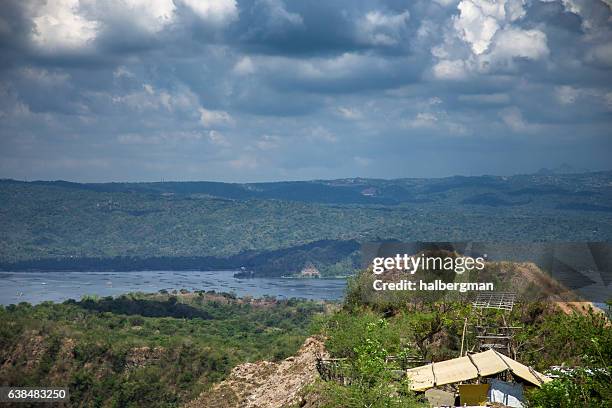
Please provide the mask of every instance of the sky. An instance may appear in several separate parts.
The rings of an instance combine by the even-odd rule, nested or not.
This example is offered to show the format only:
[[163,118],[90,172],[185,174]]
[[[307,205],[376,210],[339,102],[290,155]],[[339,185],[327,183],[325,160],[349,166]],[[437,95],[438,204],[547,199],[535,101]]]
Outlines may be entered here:
[[0,178],[88,181],[218,180],[236,182],[367,177],[386,178],[524,174],[566,163],[578,168],[605,170],[612,168],[612,0],[419,0],[407,1],[331,0],[327,1],[239,0],[3,0],[0,4]]

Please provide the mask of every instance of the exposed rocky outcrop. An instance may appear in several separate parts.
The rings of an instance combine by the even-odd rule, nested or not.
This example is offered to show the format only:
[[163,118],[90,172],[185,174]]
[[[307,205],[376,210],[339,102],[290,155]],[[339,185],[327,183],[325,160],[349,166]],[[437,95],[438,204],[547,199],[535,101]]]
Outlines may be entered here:
[[25,372],[29,372],[39,365],[42,358],[47,350],[47,346],[45,345],[44,338],[38,331],[26,331],[22,336],[20,341],[16,342],[14,349],[7,352],[3,359],[4,360],[0,368],[3,371],[15,366],[21,366]]
[[160,360],[165,350],[161,347],[156,347],[152,348],[144,346],[142,347],[134,348],[127,354],[125,362],[125,368],[129,370],[144,366],[154,362]]
[[234,368],[227,379],[216,385],[210,390],[200,395],[197,399],[186,404],[185,408],[213,408],[217,407],[230,408],[270,408],[289,407],[300,403],[300,395],[303,388],[308,385],[313,383],[318,376],[315,363],[317,355],[327,356],[322,338],[309,337],[296,354],[278,363],[266,361],[242,364]]

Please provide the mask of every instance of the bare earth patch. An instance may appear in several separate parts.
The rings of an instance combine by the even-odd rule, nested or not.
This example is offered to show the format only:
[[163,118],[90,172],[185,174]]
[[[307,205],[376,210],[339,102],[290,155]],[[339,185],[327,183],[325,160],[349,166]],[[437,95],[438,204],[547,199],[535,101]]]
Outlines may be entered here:
[[327,356],[322,338],[314,337],[309,337],[296,354],[278,363],[266,361],[242,364],[234,368],[227,379],[217,384],[210,390],[203,393],[196,399],[186,404],[184,408],[198,408],[202,407],[211,408],[219,407],[228,408],[271,408],[286,407],[296,404],[299,400],[301,390],[306,386],[313,383],[318,376],[315,364],[317,355]]

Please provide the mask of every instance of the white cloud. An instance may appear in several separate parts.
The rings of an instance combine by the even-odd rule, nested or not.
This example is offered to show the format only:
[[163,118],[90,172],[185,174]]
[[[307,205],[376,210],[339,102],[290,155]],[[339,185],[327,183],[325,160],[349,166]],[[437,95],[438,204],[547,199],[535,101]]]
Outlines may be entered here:
[[575,103],[580,94],[580,90],[570,86],[560,86],[555,89],[555,96],[558,102],[563,105],[570,105]]
[[483,53],[487,50],[492,39],[499,28],[498,19],[496,15],[491,15],[487,13],[491,7],[484,8],[480,6],[487,6],[487,4],[477,0],[473,1],[465,0],[459,3],[458,8],[460,12],[459,16],[455,18],[454,26],[462,39],[470,45],[473,52],[478,55]]
[[108,0],[104,1],[88,0],[80,0],[81,6],[83,10],[83,14],[96,21],[107,30],[112,30],[117,26],[122,26],[137,30],[143,33],[152,34],[158,33],[175,20],[175,15],[176,7],[173,0]]
[[[463,80],[469,77],[514,66],[514,59],[519,58],[538,60],[548,56],[549,52],[546,34],[542,31],[535,29],[523,29],[513,24],[526,15],[525,0],[461,0],[457,7],[460,13],[451,18],[453,23],[444,34],[442,42],[431,47],[431,53],[437,60],[432,69],[434,78],[445,80]],[[462,42],[468,47],[461,47]]]
[[282,0],[260,0],[259,3],[263,5],[267,8],[269,20],[269,24],[273,26],[282,26],[287,24],[292,25],[303,25],[303,20],[302,16],[296,13],[292,13],[287,10]]
[[529,130],[529,125],[523,118],[521,111],[517,107],[512,107],[502,110],[500,113],[503,122],[511,129],[516,132],[523,132]]
[[331,132],[327,129],[321,126],[317,126],[312,128],[306,137],[311,141],[321,141],[329,143],[333,143],[337,142],[337,137]]
[[197,96],[187,88],[181,88],[173,92],[161,89],[157,91],[150,83],[146,83],[141,86],[143,90],[122,95],[117,95],[112,98],[113,103],[118,104],[123,104],[138,111],[157,110],[163,109],[169,112],[182,111],[197,111],[199,107]]
[[204,108],[199,108],[200,118],[200,123],[206,127],[210,127],[220,125],[229,124],[233,123],[233,119],[228,112],[217,110],[208,110]]
[[445,80],[459,80],[464,79],[468,77],[469,67],[465,61],[461,60],[443,60],[435,64],[432,69],[435,78]]
[[278,148],[280,145],[281,138],[275,135],[263,135],[255,144],[258,149],[266,151],[272,150]]
[[402,128],[420,131],[423,134],[442,134],[445,136],[467,135],[469,131],[464,124],[459,121],[447,112],[443,110],[436,110],[435,112],[429,111],[419,112],[411,118],[406,120],[401,120],[400,124]]
[[302,59],[272,56],[259,57],[257,61],[257,68],[276,78],[289,78],[293,80],[310,82],[339,80],[349,78],[353,78],[373,70],[384,71],[390,66],[389,62],[374,55],[365,54],[353,52],[345,52],[338,56],[306,58]]
[[133,23],[137,24],[142,30],[150,32],[158,32],[173,21],[176,8],[172,0],[122,0],[119,2],[115,1],[114,7],[121,9],[123,6],[123,11]]
[[29,81],[32,81],[40,85],[47,86],[53,86],[66,84],[70,77],[70,75],[66,73],[56,72],[51,72],[45,69],[29,67],[21,69],[21,76]]
[[32,113],[28,105],[19,99],[17,95],[0,82],[0,119],[17,118],[31,118]]
[[[93,45],[102,32],[106,30],[112,31],[116,27],[127,26],[148,34],[156,34],[175,21],[176,15],[176,6],[174,0],[108,0],[104,1],[88,0],[52,0],[30,6],[28,10],[34,25],[32,36],[33,43],[42,51],[50,53],[72,51],[76,51]],[[238,18],[238,8],[235,0],[176,0],[190,9],[201,19],[213,25],[223,25]],[[127,75],[129,71],[123,71],[120,66],[115,73],[116,78]]]
[[536,30],[525,30],[513,28],[509,28],[500,31],[495,37],[494,46],[490,54],[493,59],[502,60],[506,60],[519,57],[536,60],[546,56],[549,54],[546,35],[542,31]]
[[338,107],[337,110],[338,114],[342,117],[346,119],[353,120],[361,119],[362,115],[360,111],[354,108],[344,107]]
[[505,25],[521,18],[525,16],[524,0],[462,0],[457,7],[460,12],[460,14],[454,18],[454,26],[460,37],[469,44],[475,54],[482,54],[487,50],[496,32]]
[[44,52],[52,53],[57,52],[75,51],[91,46],[103,30],[111,30],[115,27],[122,25],[137,29],[142,32],[151,34],[159,32],[174,20],[176,7],[173,0],[108,0],[100,2],[93,0],[51,0],[30,6],[29,10],[34,26],[32,37],[34,44]]
[[612,67],[612,43],[598,45],[589,50],[587,54],[587,60],[594,63],[608,67]]
[[217,146],[223,147],[227,147],[231,146],[231,144],[224,135],[219,132],[215,130],[210,130],[208,133],[208,137],[211,142],[212,143]]
[[436,114],[426,112],[422,112],[417,114],[414,118],[405,122],[405,126],[416,128],[427,127],[431,127],[436,125],[439,120]]
[[485,53],[489,48],[496,33],[501,29],[508,27],[513,22],[525,16],[526,12],[524,8],[525,0],[499,0],[495,1],[485,0],[462,0],[458,5],[460,14],[454,18],[454,27],[457,32],[459,37],[469,44],[474,54],[479,55]]
[[586,105],[593,109],[600,107],[604,110],[609,111],[612,107],[612,92],[606,89],[590,88],[582,88],[565,85],[563,86],[559,86],[554,89],[554,96],[558,103],[565,106],[574,105],[580,102],[581,105]]
[[359,39],[366,44],[388,46],[397,44],[401,39],[402,32],[405,28],[411,14],[407,11],[397,14],[385,14],[379,11],[370,11],[357,24],[357,34]]
[[563,5],[566,11],[580,16],[582,21],[581,23],[582,27],[585,31],[590,31],[598,27],[602,27],[608,24],[606,9],[612,10],[612,0],[603,0],[599,1],[595,0],[539,0],[545,2],[551,2],[560,1]]
[[247,75],[251,74],[255,72],[255,66],[251,58],[247,56],[241,58],[234,66],[233,70],[236,74],[241,75]]
[[52,1],[47,1],[38,7],[32,6],[31,10],[34,27],[32,34],[35,45],[48,52],[59,51],[66,51],[75,50],[86,46],[94,40],[99,29],[99,25],[97,21],[91,21],[79,14],[79,0],[56,0]]
[[437,3],[444,7],[447,7],[455,4],[460,0],[433,0]]
[[152,95],[154,94],[154,90],[151,84],[144,84],[143,87],[147,94]]
[[113,77],[116,78],[135,78],[135,77],[134,73],[133,73],[124,66],[118,66],[113,72]]
[[202,21],[218,26],[227,24],[237,19],[238,17],[238,8],[235,0],[179,0],[185,5],[191,9]]

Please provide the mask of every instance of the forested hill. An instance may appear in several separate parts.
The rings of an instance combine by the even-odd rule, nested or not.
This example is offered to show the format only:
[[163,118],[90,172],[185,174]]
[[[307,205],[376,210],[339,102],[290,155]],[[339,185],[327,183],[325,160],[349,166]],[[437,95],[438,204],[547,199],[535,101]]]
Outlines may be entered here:
[[60,181],[0,181],[0,268],[5,269],[164,269],[170,265],[178,269],[199,269],[246,266],[266,275],[297,271],[310,261],[330,274],[339,274],[347,268],[360,242],[382,239],[441,241],[477,240],[484,241],[612,241],[612,171],[568,175],[547,174],[506,177],[455,177],[439,179],[404,179],[396,180],[350,179],[323,181],[238,184],[206,182],[112,183],[83,184]]
[[[516,205],[522,203],[521,198],[529,198],[544,196],[570,196],[586,198],[596,196],[612,198],[612,172],[600,172],[569,174],[559,174],[542,172],[531,175],[520,175],[509,177],[486,176],[472,177],[459,176],[434,179],[397,179],[393,180],[354,178],[333,180],[294,181],[259,183],[231,183],[200,181],[174,182],[122,183],[76,183],[64,181],[33,181],[26,184],[40,186],[49,186],[104,193],[135,193],[157,195],[205,196],[237,200],[258,199],[271,199],[314,203],[355,204],[382,204],[421,203],[434,201],[444,198],[453,198],[471,201],[478,197],[473,195],[479,193],[487,193],[498,200],[480,200],[486,205]],[[3,188],[6,184],[25,183],[13,180],[1,180]]]

